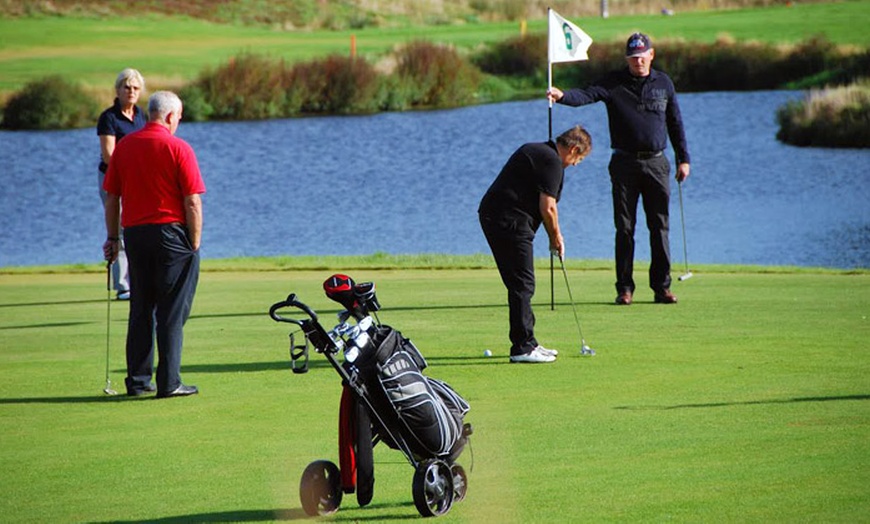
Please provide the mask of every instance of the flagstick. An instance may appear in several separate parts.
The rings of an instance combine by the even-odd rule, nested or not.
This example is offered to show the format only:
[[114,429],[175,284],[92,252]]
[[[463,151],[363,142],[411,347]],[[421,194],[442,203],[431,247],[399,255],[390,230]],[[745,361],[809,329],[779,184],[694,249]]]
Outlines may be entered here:
[[[550,255],[550,287],[551,311],[555,310],[554,303],[554,256],[551,250]],[[548,140],[552,140],[553,134],[552,116],[553,110],[553,102],[548,98]],[[548,92],[552,85],[552,64],[549,57],[549,49],[548,51]],[[548,6],[548,36],[550,33],[550,9]]]
[[[548,6],[548,92],[553,86],[552,62],[570,62],[588,59],[587,49],[592,42],[591,37],[573,23],[565,19]],[[554,257],[551,252],[550,259],[551,310],[554,310]],[[548,95],[549,107],[548,119],[549,131],[549,141],[553,140],[553,104]],[[559,28],[560,36],[554,42],[554,24]]]

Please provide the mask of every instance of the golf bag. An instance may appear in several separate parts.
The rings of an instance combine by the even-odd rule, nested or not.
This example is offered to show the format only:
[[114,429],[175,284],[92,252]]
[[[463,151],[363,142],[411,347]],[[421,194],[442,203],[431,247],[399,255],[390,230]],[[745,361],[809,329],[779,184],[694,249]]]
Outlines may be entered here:
[[464,415],[469,411],[469,404],[446,383],[423,375],[422,371],[428,365],[414,344],[398,331],[386,326],[376,328],[369,351],[362,352],[355,365],[377,411],[385,414],[385,423],[398,428],[415,454],[425,457],[458,456],[461,448],[455,450],[462,436]]
[[[415,345],[398,331],[386,325],[373,325],[359,341],[364,345],[351,352],[359,355],[351,360],[347,358],[343,365],[348,373],[357,375],[370,394],[370,399],[378,411],[385,414],[387,424],[399,428],[416,455],[437,457],[461,452],[461,448],[454,449],[462,436],[464,415],[469,411],[469,404],[446,383],[424,376],[421,371],[427,367],[425,359]],[[346,275],[336,274],[324,281],[324,289],[328,297],[345,307],[348,313],[359,321],[364,320],[369,311],[375,312],[380,309],[372,283],[356,284]],[[358,344],[355,338],[351,343]]]
[[[339,412],[339,467],[327,460],[313,461],[303,473],[299,491],[303,507],[308,516],[326,515],[337,511],[343,494],[356,492],[358,504],[363,507],[371,501],[374,488],[373,447],[380,442],[401,451],[415,470],[412,489],[416,508],[422,516],[444,515],[454,503],[464,499],[468,487],[465,471],[456,461],[468,441],[473,428],[463,421],[470,408],[468,403],[446,383],[424,375],[427,363],[415,345],[392,327],[381,324],[376,314],[380,307],[373,282],[357,284],[348,276],[337,274],[326,280],[322,286],[328,297],[340,303],[345,308],[338,313],[339,324],[328,332],[320,323],[315,312],[293,295],[269,308],[272,320],[297,324],[305,336],[305,344],[297,344],[291,332],[290,352],[294,373],[307,373],[309,346],[324,355],[342,379],[343,387]],[[297,308],[309,317],[299,320],[282,316],[279,311],[287,307]]]

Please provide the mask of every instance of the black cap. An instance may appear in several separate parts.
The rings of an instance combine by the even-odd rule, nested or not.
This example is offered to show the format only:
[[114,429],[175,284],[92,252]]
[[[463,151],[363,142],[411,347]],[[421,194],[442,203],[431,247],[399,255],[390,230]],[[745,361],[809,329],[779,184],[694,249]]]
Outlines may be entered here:
[[626,57],[632,57],[641,55],[652,49],[652,43],[649,37],[642,33],[634,33],[628,38],[626,46]]

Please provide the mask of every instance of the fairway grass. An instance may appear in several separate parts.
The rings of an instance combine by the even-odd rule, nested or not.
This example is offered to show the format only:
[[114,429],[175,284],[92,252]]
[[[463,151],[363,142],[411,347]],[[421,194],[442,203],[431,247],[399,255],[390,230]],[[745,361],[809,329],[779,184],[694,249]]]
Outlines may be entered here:
[[[383,310],[379,318],[412,339],[429,361],[428,375],[450,382],[470,403],[475,434],[460,460],[469,475],[468,497],[438,522],[870,522],[870,356],[870,273],[825,271],[765,272],[735,268],[718,272],[695,271],[695,279],[673,285],[681,303],[671,306],[653,305],[642,267],[633,306],[615,307],[611,270],[574,263],[567,268],[586,340],[598,353],[593,357],[579,357],[579,339],[562,277],[557,272],[555,312],[549,309],[549,274],[538,267],[537,333],[541,343],[562,351],[555,365],[515,365],[507,363],[507,299],[495,269],[360,269],[348,272],[358,281],[375,280]],[[298,495],[299,476],[309,462],[323,457],[337,462],[338,375],[316,354],[306,375],[291,374],[287,348],[289,325],[271,322],[268,307],[295,291],[331,328],[338,306],[323,295],[321,284],[333,269],[281,271],[204,271],[185,335],[183,380],[202,389],[197,397],[162,400],[104,396],[107,304],[104,273],[0,273],[0,465],[0,514],[3,522],[266,522],[304,519]],[[375,448],[375,494],[371,506],[361,509],[350,494],[330,521],[396,521],[417,517],[410,489],[413,472],[401,454],[382,445]],[[116,390],[123,391],[126,302],[111,302],[111,381]]]

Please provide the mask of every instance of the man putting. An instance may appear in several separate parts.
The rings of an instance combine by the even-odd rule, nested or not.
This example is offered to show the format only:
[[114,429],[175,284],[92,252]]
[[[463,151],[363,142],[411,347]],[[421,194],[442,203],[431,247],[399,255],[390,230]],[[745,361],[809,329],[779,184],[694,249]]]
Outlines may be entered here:
[[555,141],[525,144],[513,153],[483,197],[478,210],[480,223],[497,265],[502,280],[508,292],[509,317],[510,363],[545,363],[555,361],[558,351],[545,348],[539,344],[534,335],[535,318],[531,304],[535,289],[533,240],[542,222],[549,238],[550,249],[564,259],[565,249],[564,240],[559,226],[557,203],[560,198],[564,180],[564,169],[582,161],[591,151],[591,136],[580,125],[563,132]]
[[651,259],[648,281],[656,303],[668,304],[677,303],[677,298],[670,292],[669,213],[669,176],[670,164],[664,152],[669,137],[674,149],[677,163],[676,180],[681,184],[690,174],[690,160],[680,111],[673,83],[667,75],[650,67],[656,53],[647,34],[635,33],[627,40],[626,51],[627,68],[613,72],[586,88],[563,91],[552,86],[546,95],[552,101],[571,106],[580,106],[600,101],[606,104],[609,122],[612,153],[609,169],[611,178],[615,228],[616,305],[630,305],[636,287],[633,278],[634,240],[638,201],[642,197],[650,237]]

